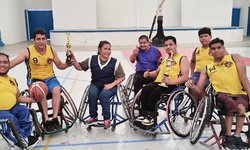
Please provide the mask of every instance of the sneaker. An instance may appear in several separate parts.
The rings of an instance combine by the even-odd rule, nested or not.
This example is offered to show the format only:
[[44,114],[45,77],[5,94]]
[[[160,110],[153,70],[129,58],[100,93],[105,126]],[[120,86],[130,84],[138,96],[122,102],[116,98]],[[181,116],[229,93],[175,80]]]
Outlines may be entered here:
[[106,129],[110,127],[110,119],[106,119],[105,121],[104,119],[104,129]]
[[87,124],[91,124],[98,121],[98,120],[99,119],[95,118],[90,117],[87,121],[84,122]]
[[48,132],[54,131],[55,129],[52,121],[51,120],[47,120],[44,125],[44,129]]
[[154,123],[154,119],[150,116],[149,116],[145,118],[142,122],[143,125],[148,126],[152,126]]
[[225,147],[230,149],[231,150],[236,150],[237,148],[237,147],[234,140],[233,136],[225,136],[225,140],[224,145]]
[[233,138],[235,142],[235,144],[239,150],[243,150],[248,148],[248,143],[243,142],[241,138],[242,137],[237,137],[233,135]]
[[146,118],[143,116],[139,116],[134,120],[141,122]]
[[60,130],[62,127],[57,118],[54,118],[50,121],[52,121],[53,125],[56,130]]
[[34,147],[40,142],[40,138],[36,136],[29,136],[28,139],[28,149],[30,149]]

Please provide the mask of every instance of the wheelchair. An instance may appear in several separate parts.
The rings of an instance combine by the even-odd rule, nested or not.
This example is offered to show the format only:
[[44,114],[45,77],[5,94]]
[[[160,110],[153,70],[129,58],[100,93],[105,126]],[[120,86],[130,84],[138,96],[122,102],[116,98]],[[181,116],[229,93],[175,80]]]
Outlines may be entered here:
[[126,85],[121,85],[118,87],[119,93],[122,103],[123,109],[125,114],[129,121],[131,118],[131,107],[133,100],[134,95],[133,91],[134,91],[133,87],[135,86],[133,86],[134,78],[135,74],[134,73],[130,75],[127,80],[125,84]]
[[[210,86],[207,91],[206,90],[207,95],[201,99],[200,103],[198,106],[194,116],[191,128],[190,135],[190,143],[192,144],[196,144],[200,139],[204,131],[206,126],[211,127],[212,135],[207,138],[203,141],[200,141],[199,143],[209,148],[210,148],[214,149],[217,144],[217,148],[221,149],[225,147],[223,146],[224,142],[224,137],[226,133],[226,125],[222,110],[219,109],[216,104],[216,94],[212,87]],[[250,128],[249,116],[244,123],[243,129],[245,129],[244,126],[248,128],[248,130],[241,132],[246,135],[246,139],[250,142]],[[216,132],[216,126],[220,126],[220,130],[218,133],[218,129]],[[250,147],[250,145],[246,145],[246,149]],[[236,125],[236,122],[233,122],[233,125]],[[232,131],[236,131],[234,130],[232,129]]]
[[[122,103],[119,98],[119,96],[117,93],[115,96],[111,97],[110,101],[111,107],[111,131],[115,131],[116,126],[128,120],[124,117],[119,114],[118,115],[118,111],[119,105],[122,105]],[[87,125],[86,123],[87,119],[91,116],[86,113],[86,112],[88,108],[88,100],[89,86],[91,85],[88,85],[85,90],[81,99],[80,105],[78,111],[78,115],[77,115],[80,122],[80,123],[82,122],[86,125]],[[104,127],[103,120],[98,120],[97,122],[93,124],[89,124],[86,130],[90,132],[92,129],[92,127]],[[118,86],[118,89],[121,88],[119,84]],[[100,105],[99,101],[98,104],[99,105]]]
[[[28,142],[22,138],[23,137],[19,134],[13,121],[9,119],[1,119],[0,122],[0,133],[2,137],[7,143],[7,144],[10,148],[11,149],[19,149],[26,150],[31,149],[35,146],[33,144],[33,147],[28,146]],[[40,137],[41,135],[41,129],[40,129],[36,113],[34,109],[29,109],[32,120],[32,132],[33,136]],[[12,139],[8,139],[4,134],[7,132],[10,132],[14,139],[11,140]],[[13,141],[14,140],[18,143],[16,144],[20,146],[18,148]]]
[[[52,131],[46,131],[44,128],[44,123],[45,123],[44,119],[42,106],[40,102],[37,102],[37,106],[34,106],[34,104],[29,104],[28,108],[34,108],[36,113],[37,113],[37,116],[43,118],[39,120],[40,128],[42,130],[41,135],[42,135],[42,139],[44,139],[44,135],[47,135],[56,133],[61,132],[63,131],[67,133],[68,131],[73,125],[77,119],[77,109],[74,102],[69,94],[63,86],[61,86],[60,109],[59,107],[58,117],[59,121],[59,122],[62,127],[61,129]],[[48,103],[48,117],[51,118],[53,117],[52,106],[52,93],[48,93],[47,98],[46,96]],[[28,97],[29,95],[29,91],[27,90],[25,90],[21,92],[21,94]]]
[[172,130],[172,132],[181,137],[185,137],[189,136],[191,125],[192,118],[190,114],[194,112],[196,108],[196,104],[192,97],[189,93],[185,91],[185,87],[181,86],[169,94],[164,94],[162,95],[160,100],[156,103],[155,107],[154,116],[154,125],[146,128],[139,125],[137,120],[136,120],[139,115],[139,111],[140,107],[139,104],[139,100],[141,93],[141,89],[134,98],[131,107],[131,115],[130,126],[135,130],[139,130],[144,133],[150,135],[151,135],[155,138],[157,134],[170,134]]

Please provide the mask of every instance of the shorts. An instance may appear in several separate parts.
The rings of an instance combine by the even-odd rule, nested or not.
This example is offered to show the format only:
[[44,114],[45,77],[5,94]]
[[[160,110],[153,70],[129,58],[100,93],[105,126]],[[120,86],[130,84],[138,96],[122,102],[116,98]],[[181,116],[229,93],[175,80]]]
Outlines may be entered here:
[[27,84],[29,87],[33,82],[37,81],[41,81],[45,83],[47,85],[49,93],[51,93],[53,89],[53,88],[58,86],[61,87],[60,83],[59,82],[55,76],[53,77],[42,80],[36,79],[28,79]]
[[233,115],[238,113],[238,104],[242,104],[245,108],[247,111],[248,109],[248,96],[243,94],[237,95],[232,96],[226,93],[218,93],[217,98],[217,106],[222,112],[222,114],[227,115]]
[[[195,85],[197,85],[200,75],[200,72],[194,72],[192,76],[192,78],[194,82]],[[207,87],[208,87],[210,83],[209,79],[206,79],[205,86],[204,84],[203,90],[205,91]]]

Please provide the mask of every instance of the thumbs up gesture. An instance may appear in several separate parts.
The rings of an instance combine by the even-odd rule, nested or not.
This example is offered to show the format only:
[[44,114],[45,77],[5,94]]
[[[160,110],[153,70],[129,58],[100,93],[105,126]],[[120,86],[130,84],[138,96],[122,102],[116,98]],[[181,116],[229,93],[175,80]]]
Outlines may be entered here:
[[143,75],[145,77],[143,78],[147,78],[150,77],[150,73],[148,68],[147,71],[145,71]]
[[137,55],[139,51],[139,49],[137,45],[136,47],[133,51],[134,54]]

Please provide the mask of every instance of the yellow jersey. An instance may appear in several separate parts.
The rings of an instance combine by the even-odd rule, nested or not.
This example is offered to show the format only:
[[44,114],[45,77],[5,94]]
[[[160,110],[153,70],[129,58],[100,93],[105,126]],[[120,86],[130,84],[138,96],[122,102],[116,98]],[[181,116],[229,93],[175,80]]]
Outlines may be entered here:
[[162,80],[164,76],[164,74],[168,74],[169,79],[172,80],[178,78],[181,74],[180,62],[182,57],[183,57],[183,55],[176,53],[178,54],[174,54],[172,64],[171,62],[170,68],[167,72],[167,67],[166,67],[168,63],[168,61],[171,61],[167,59],[169,58],[165,58],[162,62],[160,66],[160,70],[158,75],[154,82],[162,82]]
[[8,76],[6,77],[0,76],[0,110],[9,110],[15,105],[17,101],[16,96],[18,89],[16,81],[14,78]]
[[210,50],[209,46],[208,48],[204,48],[201,47],[197,48],[195,50],[196,68],[195,69],[196,72],[201,72],[203,68],[207,65],[212,64],[210,63],[214,62],[214,58],[213,57],[209,55],[209,50]]
[[46,51],[44,55],[42,55],[35,49],[34,45],[32,45],[28,47],[29,55],[29,59],[27,60],[26,61],[28,73],[27,76],[28,79],[36,79],[43,80],[49,78],[54,77],[53,62],[54,57],[53,52],[50,46],[46,45]]
[[207,74],[211,83],[212,83],[213,89],[217,92],[232,94],[233,95],[246,94],[246,92],[244,90],[239,77],[236,65],[231,55],[225,55],[221,62],[216,64],[215,62],[214,62],[206,67]]

